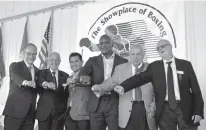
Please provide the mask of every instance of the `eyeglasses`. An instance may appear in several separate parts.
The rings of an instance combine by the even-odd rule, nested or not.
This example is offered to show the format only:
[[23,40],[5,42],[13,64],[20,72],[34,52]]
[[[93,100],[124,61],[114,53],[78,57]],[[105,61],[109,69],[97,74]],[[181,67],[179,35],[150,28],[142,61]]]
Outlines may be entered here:
[[166,48],[164,47],[169,46],[169,44],[166,44],[162,45],[158,46],[157,45],[156,50],[160,50],[162,48]]
[[38,53],[34,53],[26,52],[25,50],[26,55],[29,56],[36,56],[37,54]]

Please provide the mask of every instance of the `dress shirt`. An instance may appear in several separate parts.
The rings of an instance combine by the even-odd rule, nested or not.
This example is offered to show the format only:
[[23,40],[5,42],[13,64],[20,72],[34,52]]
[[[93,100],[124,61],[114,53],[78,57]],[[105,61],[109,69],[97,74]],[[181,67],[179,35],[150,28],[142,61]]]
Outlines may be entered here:
[[52,71],[53,72],[55,72],[55,76],[57,84],[57,89],[58,87],[58,70],[54,71],[50,69],[50,71],[53,77]]
[[171,60],[167,61],[163,59],[164,67],[165,71],[166,83],[166,92],[165,101],[168,101],[168,91],[167,78],[167,74],[168,66],[167,62],[168,62],[172,61],[171,66],[173,75],[174,87],[175,96],[176,100],[180,100],[180,96],[179,87],[177,73],[175,60],[174,56]]
[[109,58],[107,58],[103,55],[102,54],[103,59],[104,69],[104,80],[106,80],[106,79],[111,77],[111,72],[112,74],[113,65],[115,56],[114,52]]
[[[134,102],[136,100],[136,96],[135,93],[136,95],[135,89],[137,88],[133,89],[132,90],[132,95]],[[136,69],[131,63],[132,69],[132,75],[133,77],[136,73]],[[138,69],[142,67],[143,63],[141,63],[138,67]],[[140,88],[139,87],[139,89],[140,89]]]
[[[29,66],[31,68],[30,73],[31,73],[32,81],[35,81],[35,74],[34,65],[30,65],[25,61],[24,61],[28,69],[29,69]],[[22,85],[24,85],[26,80],[25,79],[22,83]]]

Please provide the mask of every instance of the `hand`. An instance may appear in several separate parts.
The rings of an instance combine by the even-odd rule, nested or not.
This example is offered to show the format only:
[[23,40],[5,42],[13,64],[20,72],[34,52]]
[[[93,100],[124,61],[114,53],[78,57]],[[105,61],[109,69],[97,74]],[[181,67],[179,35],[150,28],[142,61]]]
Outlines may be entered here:
[[23,84],[25,86],[27,86],[32,88],[36,88],[36,83],[33,81],[29,81],[25,80]]
[[31,86],[32,88],[36,88],[36,85],[35,81],[29,81],[31,82]]
[[47,83],[48,90],[49,89],[56,90],[56,87],[54,83],[52,82],[51,82]]
[[202,119],[202,117],[198,115],[193,115],[192,118],[194,120],[194,124],[200,122]]
[[98,98],[101,96],[100,92],[101,90],[99,86],[97,85],[93,85],[91,89]]
[[67,78],[67,84],[74,84],[75,83],[75,79],[73,78]]
[[[151,105],[150,106],[148,112],[147,119],[150,119],[154,117],[156,113],[155,112],[155,106]],[[156,103],[151,103],[154,104]]]
[[124,88],[121,86],[116,86],[114,89],[114,91],[118,93],[119,95],[123,95],[124,91]]

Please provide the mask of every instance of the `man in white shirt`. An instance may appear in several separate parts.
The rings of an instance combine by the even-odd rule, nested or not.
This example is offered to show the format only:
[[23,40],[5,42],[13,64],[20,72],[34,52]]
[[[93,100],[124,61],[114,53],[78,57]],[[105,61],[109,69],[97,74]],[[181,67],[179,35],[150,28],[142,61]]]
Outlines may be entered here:
[[40,70],[37,75],[37,84],[40,88],[40,97],[38,102],[37,105],[36,119],[38,120],[38,126],[39,130],[63,130],[64,120],[64,114],[66,110],[67,106],[67,102],[69,94],[68,92],[68,88],[64,86],[69,75],[66,73],[58,69],[60,64],[61,60],[59,53],[55,52],[51,52],[48,57],[48,62],[47,62],[49,67],[48,69]]
[[4,124],[4,130],[33,130],[34,123],[35,119],[35,110],[37,94],[38,91],[36,83],[36,74],[38,70],[33,64],[36,58],[37,52],[37,48],[34,44],[30,43],[25,46],[23,53],[24,57],[24,60],[19,62],[12,62],[9,68],[10,78],[10,87],[9,92],[4,111],[3,110],[3,115],[5,115]]
[[[108,36],[103,34],[100,38],[99,43],[99,48],[101,52],[102,53],[98,56],[90,57],[86,63],[82,68],[79,73],[79,76],[91,76],[91,85],[98,84],[100,84],[109,77],[113,74],[114,70],[115,67],[120,64],[127,62],[127,60],[115,54],[114,53],[112,49],[113,47],[113,43],[112,39]],[[118,130],[118,94],[113,91],[113,92],[105,94],[105,95],[99,98],[92,92],[91,91],[89,101],[87,109],[90,113],[90,130],[106,130],[107,125],[109,130]]]
[[147,71],[141,73],[133,76],[122,83],[121,82],[120,86],[115,87],[115,91],[121,94],[148,82],[152,82],[155,92],[157,120],[160,130],[176,130],[178,126],[178,130],[196,130],[199,125],[200,120],[204,119],[203,109],[204,111],[204,104],[200,88],[194,71],[192,65],[189,61],[184,60],[174,57],[172,50],[172,44],[167,40],[161,39],[157,44],[157,50],[162,60],[156,61],[149,65]]

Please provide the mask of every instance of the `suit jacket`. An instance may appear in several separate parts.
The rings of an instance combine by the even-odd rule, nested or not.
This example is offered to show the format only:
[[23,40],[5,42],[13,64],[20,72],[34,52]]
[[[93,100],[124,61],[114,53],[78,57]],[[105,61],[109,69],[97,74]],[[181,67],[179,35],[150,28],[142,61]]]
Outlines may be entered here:
[[58,70],[58,88],[55,90],[48,89],[44,89],[42,86],[42,83],[46,81],[49,82],[53,82],[52,74],[51,73],[50,69],[46,69],[44,70],[40,70],[37,75],[37,84],[41,87],[40,96],[39,100],[37,104],[37,108],[36,119],[40,120],[41,121],[45,121],[52,111],[54,111],[55,115],[55,118],[60,120],[61,119],[63,118],[63,115],[66,110],[67,106],[67,102],[69,94],[68,91],[68,86],[65,90],[64,87],[61,85],[67,82],[66,81],[69,75],[66,73],[62,71]]
[[[108,91],[113,90],[115,86],[121,83],[125,80],[132,76],[132,68],[131,63],[125,63],[115,67],[115,70],[111,78],[108,79],[103,82],[103,84],[100,84],[99,87],[106,92],[108,89]],[[133,90],[132,90],[123,95],[119,96],[119,125],[121,128],[125,128],[126,127],[129,120],[132,108],[133,95]],[[153,87],[151,83],[144,84],[146,85],[141,86],[142,96],[147,114],[149,114],[148,113],[150,106],[150,105],[153,101],[154,92]],[[154,120],[156,120],[154,119],[152,120],[148,120],[148,124],[150,128],[154,127],[156,124]],[[144,70],[143,69],[145,65],[145,63],[142,64],[144,65],[140,68],[140,72]]]
[[[88,59],[88,60],[84,66],[80,71],[79,75],[81,76],[85,76],[86,75],[91,76],[92,80],[91,81],[91,85],[100,84],[104,81],[104,67],[102,55],[98,55],[100,56],[95,56]],[[92,92],[90,92],[90,94],[88,106],[87,108],[89,112],[95,112],[99,102],[99,98],[97,98],[95,94]],[[115,67],[120,64],[128,62],[127,61],[127,59],[125,59],[115,54],[114,62],[111,76],[113,74],[114,70]],[[118,94],[113,91],[112,93],[111,91],[112,100],[114,101],[118,99]]]
[[[181,98],[180,105],[181,109],[183,113],[183,118],[185,122],[189,125],[194,125],[192,119],[192,115],[200,115],[203,119],[203,110],[204,104],[201,92],[195,73],[191,64],[189,61],[179,59],[175,58],[176,67],[177,71],[182,71],[182,73],[177,73],[180,93],[180,100]],[[132,89],[148,82],[152,82],[153,86],[154,86],[155,96],[156,107],[157,119],[158,119],[161,113],[162,108],[164,104],[166,92],[166,79],[163,60],[159,60],[161,61],[156,61],[150,64],[148,67],[147,71],[144,72],[134,76],[121,83],[121,86],[123,86],[125,91],[126,92]],[[199,124],[194,124],[197,125]]]
[[68,101],[68,107],[71,100],[72,101],[72,105],[70,111],[70,115],[73,120],[89,120],[89,113],[86,108],[87,108],[88,103],[89,99],[89,95],[91,91],[91,88],[89,87],[81,87],[75,86],[75,90],[72,94],[71,93],[69,98]]
[[[24,61],[20,61],[22,62],[12,62],[9,68],[10,80],[10,87],[8,96],[5,107],[3,113],[3,115],[5,115],[17,118],[25,118],[30,108],[33,110],[33,114],[35,114],[36,99],[38,90],[38,88],[32,88],[27,86],[23,86],[22,84],[24,80],[32,81],[32,77],[31,74]],[[35,76],[38,70],[34,65],[35,74]]]

